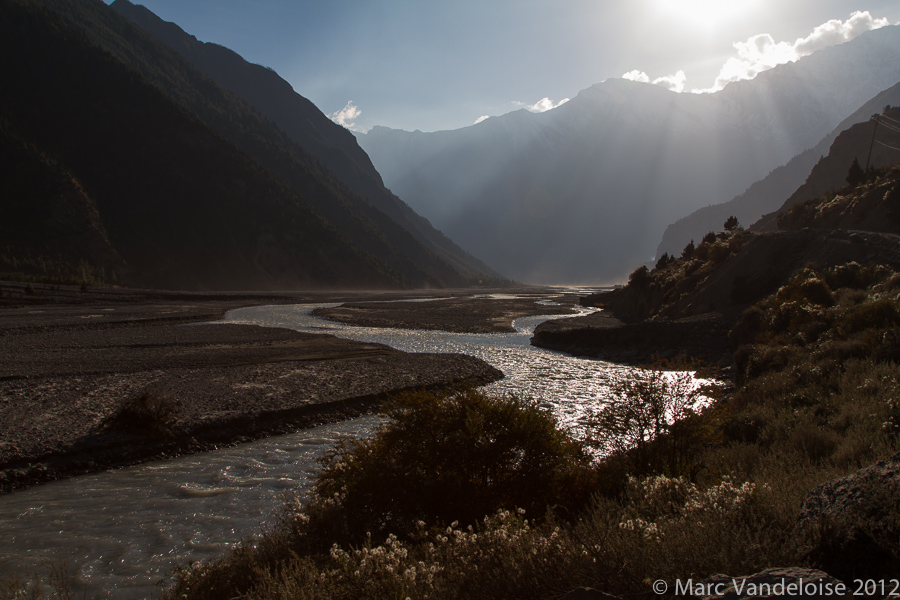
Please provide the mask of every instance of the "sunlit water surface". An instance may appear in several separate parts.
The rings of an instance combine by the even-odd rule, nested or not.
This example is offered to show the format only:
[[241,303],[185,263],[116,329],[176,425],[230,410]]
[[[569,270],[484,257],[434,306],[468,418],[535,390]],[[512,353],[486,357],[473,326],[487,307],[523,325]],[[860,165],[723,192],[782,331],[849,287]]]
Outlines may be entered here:
[[[66,561],[79,594],[86,591],[87,597],[145,598],[154,594],[156,582],[170,575],[173,565],[219,557],[226,548],[240,542],[273,522],[285,492],[304,493],[321,457],[340,437],[364,435],[379,421],[376,416],[363,418],[260,440],[230,448],[50,483],[0,497],[0,576],[43,568],[41,563]],[[450,352],[474,355],[502,370],[508,377],[485,388],[490,391],[532,398],[553,410],[562,424],[576,429],[586,407],[601,402],[612,382],[628,373],[624,367],[531,347],[529,341],[536,325],[552,316],[528,317],[515,321],[516,334],[459,334],[446,332],[355,327],[328,322],[308,315],[311,310],[324,304],[244,308],[228,313],[225,322],[290,328],[385,344],[409,352]]]

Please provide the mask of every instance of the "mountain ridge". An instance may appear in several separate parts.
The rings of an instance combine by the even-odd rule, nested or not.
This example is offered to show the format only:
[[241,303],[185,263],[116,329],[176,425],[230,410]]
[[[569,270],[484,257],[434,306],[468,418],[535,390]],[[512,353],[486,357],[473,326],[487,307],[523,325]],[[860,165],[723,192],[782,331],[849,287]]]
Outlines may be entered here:
[[[124,253],[132,277],[121,283],[192,289],[335,287],[390,287],[466,285],[481,273],[475,265],[465,274],[414,239],[412,234],[373,206],[355,196],[338,178],[241,100],[204,75],[129,20],[94,0],[35,0],[27,2],[4,1],[4,11],[13,16],[28,12],[29,26],[51,28],[41,33],[51,46],[25,56],[38,74],[42,68],[64,82],[68,74],[33,61],[49,59],[50,47],[62,57],[75,51],[82,78],[102,72],[105,94],[131,93],[134,105],[108,106],[106,114],[90,113],[98,102],[86,92],[70,103],[66,95],[49,91],[42,97],[31,97],[31,107],[20,98],[32,94],[24,66],[7,64],[9,81],[23,81],[0,115],[14,124],[13,131],[57,159],[89,186],[91,198],[96,199],[115,247]],[[88,117],[97,119],[100,134],[84,132],[84,152],[114,162],[119,159],[98,141],[116,133],[107,121],[117,119],[125,129],[138,127],[145,108],[175,152],[137,134],[133,141],[119,137],[123,155],[138,151],[146,163],[157,165],[171,186],[167,194],[183,199],[181,205],[157,202],[178,217],[162,225],[163,214],[146,213],[170,238],[157,239],[134,224],[126,235],[121,218],[135,217],[109,194],[151,200],[149,189],[161,193],[161,180],[147,180],[146,164],[128,164],[122,168],[135,176],[131,188],[115,170],[104,182],[93,165],[72,152],[72,136]],[[169,260],[170,267],[160,270],[170,252],[156,252],[161,261],[153,267],[153,245],[172,244],[185,250],[193,236],[227,248],[220,254],[198,246],[185,260]],[[220,215],[214,210],[199,210],[200,200],[213,207],[206,197],[217,194],[237,211]],[[56,131],[37,123],[35,107],[45,107],[56,120]],[[214,149],[208,157],[185,155],[185,140]],[[221,225],[222,240],[215,240],[199,221],[207,217]],[[229,282],[226,255],[242,264]],[[158,151],[153,157],[134,147],[138,140]],[[240,180],[230,189],[210,176]],[[212,156],[217,156],[232,169],[213,168]],[[184,164],[172,164],[169,155],[183,156]],[[57,92],[66,86],[47,80]],[[180,224],[186,214],[195,221]],[[315,239],[322,247],[307,246]],[[27,254],[35,248],[18,248]],[[186,164],[201,165],[191,171]]]
[[497,276],[489,267],[466,253],[398,198],[385,188],[382,179],[352,133],[331,121],[309,100],[296,92],[291,85],[271,69],[251,63],[232,50],[218,44],[199,41],[176,24],[164,21],[145,7],[133,4],[127,0],[115,0],[109,7],[134,22],[152,36],[175,51],[207,76],[248,103],[302,149],[336,176],[351,192],[389,217],[444,261],[474,277]]
[[[832,144],[842,131],[857,123],[866,121],[873,113],[880,112],[887,104],[900,104],[900,82],[877,95],[843,121],[816,145],[795,156],[791,160],[770,172],[767,176],[754,183],[741,194],[724,203],[706,206],[674,222],[666,228],[656,252],[657,257],[664,253],[677,254],[691,239],[698,240],[709,231],[714,231],[730,216],[736,216],[742,224],[753,224],[767,213],[774,213],[783,203],[807,178],[819,159],[827,153]],[[843,180],[836,185],[843,185]]]
[[[867,100],[900,80],[900,28],[893,26],[871,31],[847,43],[765,72],[752,81],[732,83],[716,95],[677,94],[658,86],[614,79],[590,87],[554,110],[538,114],[514,112],[457,130],[422,134],[379,128],[358,137],[388,186],[458,243],[517,280],[547,283],[598,283],[622,280],[629,264],[650,260],[667,225],[718,198],[731,198],[820,139]],[[516,121],[527,121],[527,128],[512,134]],[[559,232],[554,241],[544,233],[551,228]]]

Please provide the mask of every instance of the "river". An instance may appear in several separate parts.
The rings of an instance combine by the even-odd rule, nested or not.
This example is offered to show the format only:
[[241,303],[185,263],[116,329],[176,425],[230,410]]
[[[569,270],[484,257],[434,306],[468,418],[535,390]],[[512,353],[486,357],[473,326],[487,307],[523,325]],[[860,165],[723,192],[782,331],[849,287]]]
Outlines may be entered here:
[[[174,565],[214,558],[271,523],[285,493],[304,493],[322,455],[341,437],[363,435],[379,421],[373,416],[260,440],[229,448],[49,483],[0,497],[0,577],[29,570],[46,571],[45,563],[65,563],[77,592],[88,597],[145,598],[153,594],[156,582],[168,577]],[[308,315],[317,305],[247,307],[227,313],[225,322],[282,327],[386,344],[408,352],[458,352],[478,356],[503,371],[507,377],[485,388],[494,393],[513,393],[534,399],[552,409],[563,425],[576,429],[586,407],[602,401],[611,385],[627,374],[627,368],[595,360],[574,357],[530,346],[529,340],[537,323],[564,315],[521,318],[514,322],[515,334],[464,334],[430,331],[355,327],[330,322]]]

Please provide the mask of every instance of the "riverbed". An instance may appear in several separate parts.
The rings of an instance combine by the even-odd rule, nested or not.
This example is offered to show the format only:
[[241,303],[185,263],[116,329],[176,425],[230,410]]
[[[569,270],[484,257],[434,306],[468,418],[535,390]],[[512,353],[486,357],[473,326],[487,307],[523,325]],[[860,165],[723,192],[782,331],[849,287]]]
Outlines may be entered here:
[[[0,575],[41,567],[42,561],[65,562],[78,592],[85,591],[88,597],[143,598],[152,595],[156,582],[167,577],[174,565],[212,559],[272,522],[285,493],[304,493],[320,458],[342,435],[362,436],[377,423],[375,416],[260,440],[226,449],[56,482],[0,497],[0,538],[7,542],[0,549]],[[327,322],[308,313],[327,304],[246,307],[227,313],[225,322],[280,327],[383,344],[408,352],[440,352],[463,353],[479,357],[503,371],[506,378],[486,387],[491,393],[510,393],[533,399],[552,410],[564,426],[576,429],[587,408],[603,401],[610,386],[628,373],[628,368],[533,347],[528,342],[536,324],[554,316],[528,317],[514,321],[514,333],[470,334],[387,328],[367,328]]]

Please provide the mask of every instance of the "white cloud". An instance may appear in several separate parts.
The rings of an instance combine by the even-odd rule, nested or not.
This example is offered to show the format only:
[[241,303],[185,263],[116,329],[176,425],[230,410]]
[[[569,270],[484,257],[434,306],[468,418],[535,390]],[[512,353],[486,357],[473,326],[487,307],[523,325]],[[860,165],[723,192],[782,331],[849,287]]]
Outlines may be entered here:
[[491,117],[488,115],[484,115],[475,120],[474,124],[478,124]]
[[622,78],[628,80],[645,83],[650,83],[650,79],[648,75],[644,72],[639,70],[633,70],[622,75]]
[[792,43],[786,42],[776,42],[770,34],[760,34],[753,36],[744,42],[736,42],[734,46],[738,56],[729,58],[723,66],[712,88],[693,91],[697,92],[712,92],[720,90],[728,83],[741,80],[752,79],[761,72],[782,64],[795,61],[820,49],[848,41],[867,31],[879,28],[891,24],[887,18],[874,19],[868,11],[854,11],[846,21],[834,19],[816,27],[811,34]]
[[361,115],[362,111],[351,100],[340,110],[329,115],[332,121],[352,131],[361,131],[363,130],[356,125],[355,120]]
[[651,83],[656,85],[660,85],[672,91],[679,93],[683,91],[686,81],[686,75],[684,71],[680,70],[673,75],[665,76],[657,78],[651,81],[649,76],[645,72],[638,70],[633,70],[621,76],[623,79],[645,83]]
[[523,107],[532,112],[545,112],[561,106],[570,100],[569,98],[565,98],[556,103],[549,99],[549,97],[545,97],[534,104],[530,105],[526,103],[518,101],[514,101],[513,104],[517,106]]

